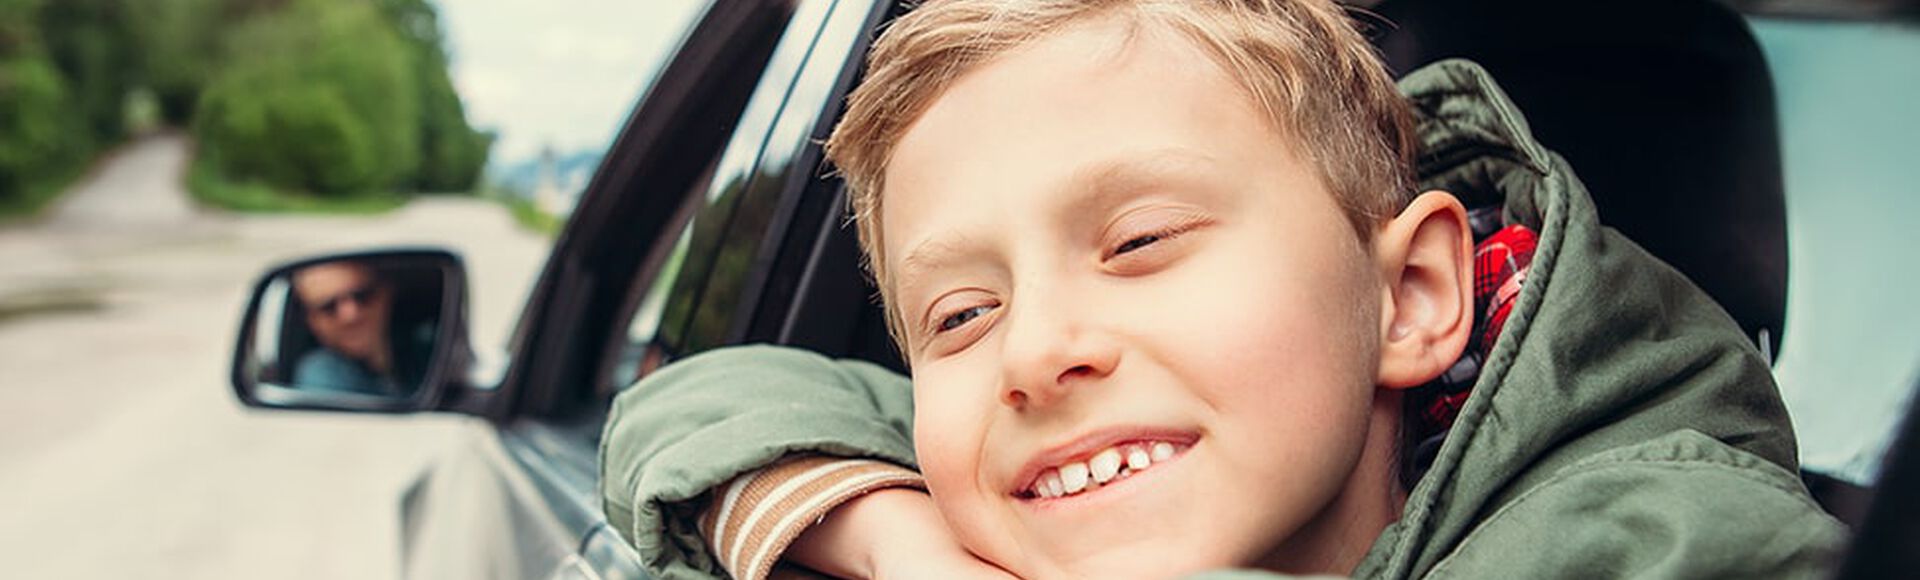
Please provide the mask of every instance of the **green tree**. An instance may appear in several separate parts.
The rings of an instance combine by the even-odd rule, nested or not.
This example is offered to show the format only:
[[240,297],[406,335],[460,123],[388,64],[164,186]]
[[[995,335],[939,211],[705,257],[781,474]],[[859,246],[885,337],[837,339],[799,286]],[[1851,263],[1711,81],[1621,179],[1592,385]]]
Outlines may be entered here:
[[[263,184],[274,189],[335,196],[394,192],[472,190],[486,159],[492,136],[473,130],[448,74],[449,58],[435,7],[423,0],[0,0],[0,210],[16,206],[24,190],[54,191],[102,147],[125,138],[128,110],[158,110],[166,123],[192,127],[202,145],[194,176]],[[148,107],[127,107],[131,94]]]
[[234,179],[263,181],[277,188],[333,195],[380,191],[471,191],[485,161],[492,138],[471,128],[448,74],[448,58],[435,10],[423,0],[376,0],[348,1],[294,0],[283,7],[248,19],[228,36],[223,64],[203,93],[195,115],[204,160]]
[[380,5],[412,52],[418,74],[422,116],[421,137],[422,164],[414,187],[427,191],[472,191],[478,179],[492,141],[492,136],[474,130],[467,122],[463,106],[447,72],[450,68],[450,60],[436,10],[426,0],[380,0]]
[[67,80],[71,98],[87,120],[92,140],[97,143],[110,143],[124,136],[123,100],[135,76],[133,53],[135,48],[128,38],[123,0],[58,0],[45,3],[40,10],[39,19],[43,41],[48,54]]
[[474,130],[467,122],[462,105],[445,75],[429,75],[423,90],[422,163],[416,187],[425,191],[472,191],[477,183],[493,140],[493,135]]
[[233,178],[262,180],[279,188],[333,195],[402,188],[411,184],[420,164],[420,106],[413,58],[392,25],[370,3],[312,1],[295,2],[282,11],[248,20],[228,38],[227,63],[204,94],[195,125],[205,157]]
[[44,196],[43,190],[57,186],[46,181],[74,172],[90,151],[87,120],[79,109],[72,106],[73,96],[68,82],[48,56],[41,41],[39,22],[41,0],[0,0],[0,208],[11,208],[34,201],[26,198]]
[[194,106],[219,65],[222,28],[243,18],[245,7],[228,0],[168,0],[129,2],[124,6],[129,42],[137,47],[134,53],[134,83],[152,91],[159,104],[162,118],[170,125],[184,126],[190,123]]

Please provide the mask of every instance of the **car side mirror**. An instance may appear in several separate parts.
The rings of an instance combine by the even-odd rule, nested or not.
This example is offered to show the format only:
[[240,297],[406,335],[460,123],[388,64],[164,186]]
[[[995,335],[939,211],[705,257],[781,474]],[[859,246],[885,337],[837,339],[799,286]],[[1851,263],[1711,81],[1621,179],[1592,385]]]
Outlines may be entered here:
[[330,255],[292,262],[269,270],[256,285],[240,328],[231,374],[233,389],[244,404],[255,407],[375,412],[404,412],[434,409],[450,385],[464,377],[472,357],[466,333],[466,287],[464,267],[456,255],[440,249],[404,249]]

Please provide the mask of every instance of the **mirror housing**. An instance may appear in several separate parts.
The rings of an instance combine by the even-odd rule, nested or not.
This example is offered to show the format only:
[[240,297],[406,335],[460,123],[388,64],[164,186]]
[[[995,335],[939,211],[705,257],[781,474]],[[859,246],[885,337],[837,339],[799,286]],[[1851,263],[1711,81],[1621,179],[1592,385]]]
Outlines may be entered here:
[[255,285],[238,333],[230,376],[236,397],[250,407],[392,413],[402,413],[437,409],[448,390],[463,385],[473,360],[466,328],[466,273],[457,255],[439,248],[402,248],[325,255],[291,262],[268,270]]

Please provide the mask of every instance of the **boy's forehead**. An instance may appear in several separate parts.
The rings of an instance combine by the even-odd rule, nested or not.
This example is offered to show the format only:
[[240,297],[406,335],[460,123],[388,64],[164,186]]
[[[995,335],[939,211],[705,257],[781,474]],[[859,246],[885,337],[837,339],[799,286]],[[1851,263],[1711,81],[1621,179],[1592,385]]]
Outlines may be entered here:
[[886,168],[887,193],[880,220],[896,279],[935,261],[911,256],[954,254],[938,248],[959,244],[946,241],[915,253],[916,248],[932,241],[930,231],[952,229],[986,192],[1012,187],[1024,193],[1009,199],[1020,207],[997,207],[1000,213],[1034,211],[1049,203],[1074,208],[1097,205],[1107,196],[1121,195],[1165,180],[1205,173],[1208,166],[1228,162],[1204,128],[1230,116],[1229,124],[1265,126],[1251,102],[1208,56],[1183,37],[1159,28],[1109,17],[1076,24],[978,66],[950,85],[902,135]]
[[[1229,80],[1217,63],[1188,38],[1162,25],[1120,15],[1093,15],[1068,24],[972,66],[939,92],[928,109],[903,132],[903,145],[934,110],[956,108],[955,102],[993,107],[1026,102],[1043,96],[1032,91],[1040,87],[1081,87],[1129,75],[1149,75],[1171,82],[1200,73],[1216,74],[1220,80]],[[1051,97],[1077,96],[1090,102],[1138,95],[1105,94],[1092,91],[1068,91]],[[996,112],[992,109],[971,112]]]

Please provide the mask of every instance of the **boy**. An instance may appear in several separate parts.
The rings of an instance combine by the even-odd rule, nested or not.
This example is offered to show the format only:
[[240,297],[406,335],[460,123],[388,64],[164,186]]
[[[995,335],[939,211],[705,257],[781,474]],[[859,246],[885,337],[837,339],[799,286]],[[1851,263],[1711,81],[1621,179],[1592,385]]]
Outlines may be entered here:
[[[781,562],[844,577],[1164,578],[1222,568],[1356,576],[1771,575],[1816,573],[1839,541],[1839,527],[1810,502],[1795,475],[1792,433],[1765,366],[1723,312],[1678,274],[1597,223],[1590,203],[1561,160],[1534,143],[1514,110],[1476,67],[1453,61],[1408,76],[1403,98],[1339,8],[1323,0],[936,0],[897,21],[875,45],[868,74],[827,148],[848,181],[862,242],[901,350],[913,369],[912,387],[872,366],[779,349],[745,348],[694,357],[654,375],[618,399],[603,441],[603,493],[609,518],[661,578],[764,577]],[[1463,200],[1538,235],[1538,247],[1498,285],[1505,326],[1475,309],[1472,227]],[[1484,370],[1426,466],[1410,396],[1471,373],[1484,355]]]

